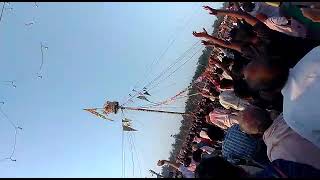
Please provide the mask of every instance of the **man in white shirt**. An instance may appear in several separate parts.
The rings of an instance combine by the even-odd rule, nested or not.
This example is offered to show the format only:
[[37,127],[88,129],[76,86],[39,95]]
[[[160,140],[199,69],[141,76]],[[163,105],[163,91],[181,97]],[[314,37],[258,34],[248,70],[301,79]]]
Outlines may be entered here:
[[258,19],[266,25],[271,29],[276,31],[281,32],[290,36],[299,37],[305,38],[307,34],[307,30],[305,26],[299,22],[292,18],[288,19],[285,17],[284,16],[280,17],[272,17],[268,18],[267,16],[260,14],[256,15],[257,20]]
[[224,90],[226,91],[222,91],[219,96],[219,101],[222,106],[227,109],[231,109],[230,108],[241,111],[245,109],[246,107],[250,105],[250,103],[249,102],[245,100],[240,98],[237,96],[236,95],[233,90]]
[[283,116],[285,121],[293,130],[306,139],[310,141],[320,148],[320,108],[319,110],[320,95],[320,45],[312,50],[299,61],[290,71],[288,79],[284,87],[281,91],[284,97],[283,104]]
[[268,3],[260,2],[243,2],[241,8],[242,6],[242,9],[251,15],[255,17],[256,17],[257,14],[262,14],[267,16],[268,17],[275,17],[273,16],[279,17],[280,15],[280,9],[277,7],[272,6],[267,4]]

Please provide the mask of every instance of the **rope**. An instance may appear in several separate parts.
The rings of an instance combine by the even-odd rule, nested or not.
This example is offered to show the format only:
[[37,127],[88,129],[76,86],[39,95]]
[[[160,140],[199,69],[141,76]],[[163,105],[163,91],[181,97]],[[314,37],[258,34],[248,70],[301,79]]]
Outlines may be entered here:
[[7,2],[3,2],[3,5],[1,10],[0,19],[0,23],[2,20],[3,14],[5,6],[5,3]]
[[[180,62],[178,61],[182,61],[184,57],[185,57],[187,53],[195,47],[199,45],[198,43],[201,41],[198,41],[194,43],[187,51],[183,53],[183,55],[178,58],[177,61],[176,61],[169,66],[168,68],[163,71],[153,80],[144,86],[144,87],[148,87],[149,86],[157,80],[168,71],[172,68],[178,63]],[[151,88],[149,89],[147,90],[149,90],[153,89]]]
[[124,131],[122,131],[122,147],[121,145],[122,153],[122,178],[124,178]]
[[40,49],[41,51],[41,64],[40,65],[39,72],[41,72],[43,64],[44,59],[43,61],[44,58],[43,51],[43,47],[42,43],[40,43],[41,47]]
[[[135,98],[138,93],[135,94],[135,95],[130,98],[125,102],[121,105],[123,106],[124,105],[126,105],[134,98]],[[191,19],[190,17],[190,21],[191,23]],[[148,78],[143,78],[146,79]],[[146,87],[145,85],[144,87]],[[196,6],[195,7],[196,9]],[[200,43],[200,40],[199,41]],[[145,77],[145,76],[144,75],[144,77]],[[140,92],[141,94],[141,91]]]
[[133,147],[131,139],[130,132],[128,138],[129,141],[131,154],[132,168],[132,172],[134,178],[134,170],[135,166],[134,159],[133,151]]
[[135,134],[133,133],[129,135],[131,135],[132,136],[132,140],[133,148],[137,158],[139,171],[140,175],[141,178],[142,176],[141,169],[140,158],[139,160],[139,155],[136,150],[135,145],[135,141],[134,143],[135,138]]
[[[199,51],[203,48],[201,46],[200,49],[199,49],[186,61],[181,65],[174,71],[169,74],[168,76],[163,79],[162,80],[163,81],[167,79],[177,71],[180,69],[188,62],[199,52],[201,52]],[[161,83],[161,81],[160,82],[156,84],[152,87],[151,88],[151,89],[155,87]]]
[[[11,152],[10,156],[8,158],[4,158],[0,160],[0,162],[7,160],[11,159],[9,160],[13,161],[17,161],[14,159],[12,159],[12,158],[14,154],[16,149],[17,139],[17,132],[18,134],[17,128],[18,128],[20,127],[16,127],[13,123],[13,125],[15,132],[14,137],[14,141]],[[10,124],[12,125],[11,122]],[[2,119],[1,117],[0,119]]]
[[[200,42],[200,40],[195,43],[188,49],[179,57],[177,58],[175,62],[174,62],[157,76],[157,77],[143,87],[146,87],[150,85],[155,81],[161,77],[165,72],[169,70],[176,64],[180,61],[183,60],[184,57],[186,53],[187,53],[193,48]],[[131,100],[141,93],[143,92],[141,91],[137,91],[133,96],[129,97],[127,101],[122,104],[121,106],[127,105]]]
[[[176,40],[178,36],[179,35],[180,35],[179,31],[181,31],[179,27],[177,30],[177,33],[173,33],[170,37],[169,39],[172,39],[171,42],[169,40],[169,44],[165,49],[160,55],[159,58],[154,60],[149,67],[148,66],[149,71],[145,71],[148,73],[145,73],[143,77],[146,77],[142,79],[143,81],[143,79],[147,79],[148,78],[150,74],[149,73],[151,72],[153,64],[154,66],[157,65],[160,61],[160,60],[166,53]],[[194,14],[194,13],[190,16],[189,20],[187,20],[183,27],[185,27],[181,30],[184,31],[184,30],[191,21],[192,17]],[[139,85],[141,82],[142,81],[140,80],[134,87]],[[184,19],[187,19],[187,17],[186,15]],[[195,5],[194,10],[196,7]],[[156,63],[156,64],[153,63],[157,62]],[[147,76],[147,77],[145,76],[146,74]],[[173,36],[175,37],[172,37]]]
[[[124,143],[124,131],[122,130],[122,147],[121,145],[122,153],[122,178],[126,177],[125,176],[125,158]],[[123,119],[124,117],[124,113],[122,109],[121,108],[121,113]],[[120,127],[122,128],[122,126]]]

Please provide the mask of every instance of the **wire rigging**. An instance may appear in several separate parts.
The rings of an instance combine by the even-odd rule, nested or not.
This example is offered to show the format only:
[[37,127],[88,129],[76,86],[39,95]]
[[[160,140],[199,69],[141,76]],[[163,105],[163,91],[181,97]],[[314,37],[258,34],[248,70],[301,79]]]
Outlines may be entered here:
[[135,134],[134,133],[130,134],[132,135],[133,143],[133,148],[137,158],[139,171],[140,177],[142,177],[141,168],[141,164],[140,160],[139,155],[136,150],[135,143]]
[[[200,41],[200,40],[196,42],[189,48],[179,57],[177,58],[175,62],[174,62],[169,66],[165,69],[156,77],[150,82],[144,86],[144,89],[148,88],[146,87],[148,86],[155,82],[158,79],[171,69],[185,57],[188,52],[189,54],[190,50],[192,50]],[[122,104],[122,106],[126,105],[134,98],[138,95],[140,95],[138,94],[143,92],[139,91],[134,94],[134,95],[129,97],[127,101]]]
[[[195,47],[199,45],[198,42],[199,44],[200,40],[196,42],[189,48],[189,49],[178,58],[177,57],[177,61],[176,61],[169,66],[169,67],[164,70],[155,78],[150,82],[145,85],[144,87],[148,87],[149,86],[157,80],[163,75],[171,69],[177,64],[181,61],[182,61],[185,56],[186,58],[186,56],[190,51],[191,50],[195,48]],[[148,89],[149,90],[152,88]]]
[[[160,61],[160,60],[167,51],[171,45],[172,45],[175,40],[176,40],[177,36],[176,36],[173,41],[172,40],[170,44],[169,42],[169,46],[165,49],[164,54],[163,52],[160,56],[160,58],[158,58],[158,61]],[[193,16],[196,14],[194,13],[192,13],[191,16],[184,26],[181,26],[185,28],[182,30],[184,30],[191,21]],[[127,103],[132,101],[132,99],[137,95],[133,96],[127,100],[127,101],[123,103],[123,105],[127,104]],[[140,81],[138,81],[134,87],[135,88],[139,83],[140,85]],[[196,4],[193,9],[195,10],[196,7]],[[177,35],[177,33],[172,34],[175,35]],[[151,71],[150,69],[152,68],[152,67],[148,70]],[[145,76],[146,75],[142,76],[145,77]],[[148,72],[147,75],[149,74]],[[143,78],[146,79],[148,78]],[[197,11],[193,11],[195,12]],[[152,64],[154,64],[153,62]]]
[[2,20],[3,14],[5,7],[6,2],[3,2],[3,3],[0,16],[0,23]]
[[[180,69],[188,62],[198,53],[199,53],[202,48],[201,46],[200,49],[199,49],[186,61],[175,70],[168,75],[168,76],[161,80],[163,81],[167,79]],[[161,81],[159,82],[150,88],[153,88],[161,83]]]
[[[156,64],[154,65],[158,64],[158,62],[162,59],[169,49],[171,47],[178,37],[178,35],[181,35],[178,32],[180,31],[181,32],[180,28],[177,28],[176,31],[176,33],[172,33],[169,39],[171,39],[171,41],[169,41],[169,44],[165,49],[160,55],[159,57],[154,59],[149,67],[148,67],[146,72],[143,77],[146,77],[140,80],[147,79],[149,77],[150,73],[152,70],[153,65]],[[191,21],[191,18],[189,18],[189,22],[188,20],[182,27],[187,27],[187,24],[188,26],[190,19]],[[138,86],[141,82],[142,81],[138,81],[134,87]],[[185,17],[184,19],[187,19],[187,13]],[[190,17],[191,17],[195,14],[191,14],[191,15]],[[196,8],[195,6],[194,9]]]
[[131,139],[130,132],[128,132],[128,139],[130,147],[131,156],[132,166],[132,176],[134,177],[135,164],[134,161],[133,147]]
[[[122,132],[122,178],[126,177],[125,176],[125,155],[124,146],[125,148],[124,142],[125,144],[124,139],[124,134],[125,136],[123,129]],[[122,109],[121,108],[121,113],[123,119],[124,117],[124,113]]]

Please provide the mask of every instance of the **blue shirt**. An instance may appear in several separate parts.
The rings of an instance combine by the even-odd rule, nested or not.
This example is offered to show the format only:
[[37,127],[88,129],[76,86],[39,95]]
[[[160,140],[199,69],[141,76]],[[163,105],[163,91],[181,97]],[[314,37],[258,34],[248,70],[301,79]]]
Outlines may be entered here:
[[222,154],[225,159],[232,163],[236,164],[240,162],[240,160],[253,160],[264,164],[266,159],[267,159],[266,147],[262,140],[252,137],[245,133],[240,130],[240,126],[238,125],[233,125],[227,130],[224,141],[222,145]]

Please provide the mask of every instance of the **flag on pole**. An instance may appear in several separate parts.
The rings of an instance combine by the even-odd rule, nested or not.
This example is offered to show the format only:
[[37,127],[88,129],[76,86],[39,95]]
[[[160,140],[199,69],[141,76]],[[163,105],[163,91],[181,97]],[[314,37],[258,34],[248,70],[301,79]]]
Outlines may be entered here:
[[123,131],[137,131],[137,130],[130,127],[126,126],[123,125]]
[[91,113],[92,114],[100,118],[107,120],[113,121],[113,120],[108,118],[101,114],[97,112],[97,108],[93,108],[91,109],[82,109],[84,110]]
[[145,96],[140,95],[140,96],[137,97],[137,98],[150,102]]
[[123,124],[124,123],[128,122],[129,123],[133,121],[127,118],[123,118],[125,119],[122,119]]
[[137,130],[132,128],[131,125],[132,120],[125,118],[123,120],[122,118],[122,123],[123,131],[137,131]]
[[147,91],[144,91],[144,95],[152,96],[147,92]]

